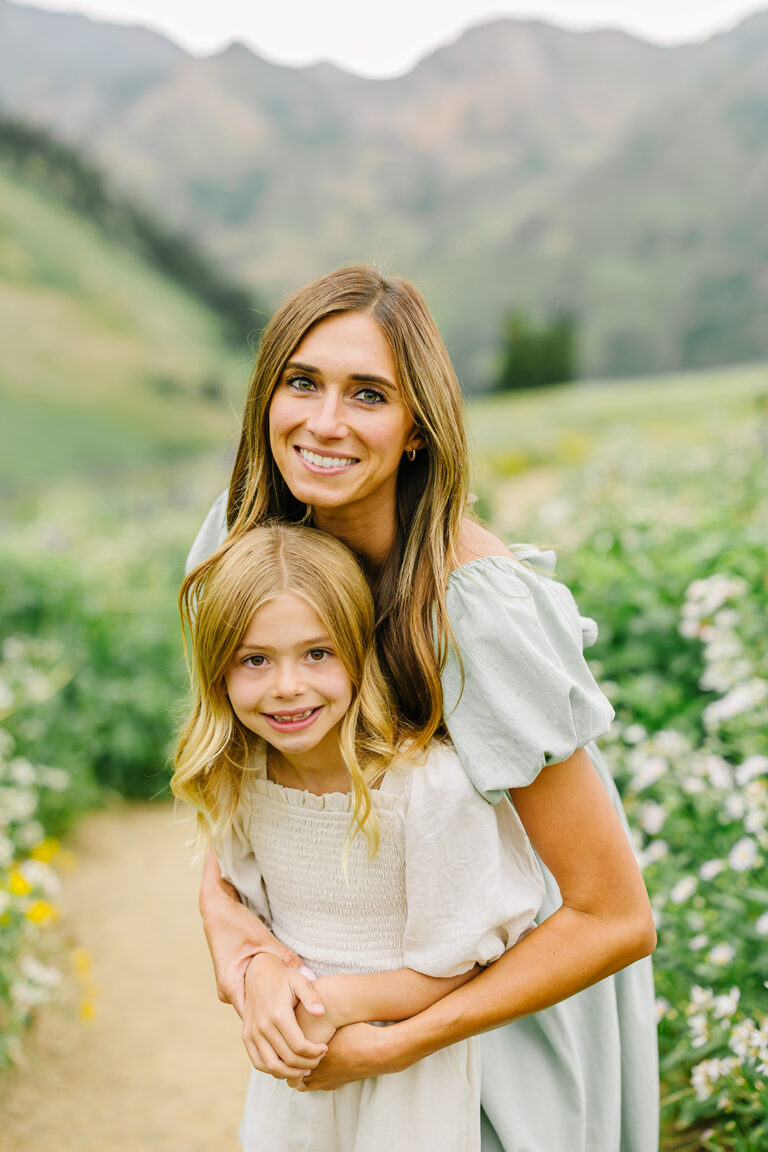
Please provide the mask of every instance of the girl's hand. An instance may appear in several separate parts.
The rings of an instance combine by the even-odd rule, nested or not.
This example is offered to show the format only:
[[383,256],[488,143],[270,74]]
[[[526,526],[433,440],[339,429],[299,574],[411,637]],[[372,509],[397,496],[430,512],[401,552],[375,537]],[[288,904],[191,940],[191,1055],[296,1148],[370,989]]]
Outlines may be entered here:
[[233,886],[223,879],[216,856],[211,851],[206,858],[199,897],[199,904],[209,949],[214,965],[218,996],[222,1002],[231,1004],[242,1018],[245,1004],[245,974],[252,957],[259,952],[270,952],[287,966],[297,969],[301,966],[301,959],[277,939],[257,916],[241,903]]
[[327,1053],[309,1075],[289,1078],[288,1084],[300,1091],[330,1091],[352,1082],[371,1077],[402,1070],[407,1064],[399,1060],[395,1039],[398,1026],[380,1027],[365,1023],[356,1023],[338,1028],[330,1041]]
[[297,970],[287,967],[275,956],[268,953],[259,953],[250,960],[245,976],[245,999],[243,1017],[243,1040],[253,1067],[280,1079],[302,1077],[305,1072],[315,1067],[327,1050],[326,1045],[307,1038],[297,1022],[295,1008],[301,1004],[309,1018],[323,1017],[325,1010],[322,1000],[307,977]]

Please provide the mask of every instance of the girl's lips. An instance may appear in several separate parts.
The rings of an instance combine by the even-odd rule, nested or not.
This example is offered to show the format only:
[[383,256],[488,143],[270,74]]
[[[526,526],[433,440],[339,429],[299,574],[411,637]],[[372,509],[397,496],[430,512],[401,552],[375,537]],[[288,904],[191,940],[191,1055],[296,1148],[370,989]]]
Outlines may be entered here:
[[306,709],[294,714],[302,719],[280,719],[276,717],[290,717],[291,713],[263,714],[265,718],[272,728],[279,732],[287,733],[301,731],[312,725],[317,718],[321,710],[321,705],[310,710],[309,715],[305,715]]
[[[352,468],[359,462],[357,458],[327,455],[297,446],[295,452],[307,469],[314,474],[335,476]],[[318,463],[317,460],[333,460],[338,458],[339,465]]]

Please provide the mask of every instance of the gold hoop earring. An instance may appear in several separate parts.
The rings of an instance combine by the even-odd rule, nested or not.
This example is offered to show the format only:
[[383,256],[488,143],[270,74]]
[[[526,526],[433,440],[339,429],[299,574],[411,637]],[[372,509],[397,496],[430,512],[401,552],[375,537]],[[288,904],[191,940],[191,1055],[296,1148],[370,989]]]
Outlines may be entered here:
[[406,451],[407,458],[411,462],[415,461],[416,456],[416,448]]

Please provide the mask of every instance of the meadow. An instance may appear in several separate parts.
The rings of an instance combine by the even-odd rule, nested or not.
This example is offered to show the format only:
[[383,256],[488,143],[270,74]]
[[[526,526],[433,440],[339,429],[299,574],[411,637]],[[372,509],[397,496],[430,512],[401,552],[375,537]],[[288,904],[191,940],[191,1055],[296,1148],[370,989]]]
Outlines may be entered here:
[[[583,612],[598,619],[601,639],[587,655],[618,713],[605,747],[623,795],[658,924],[656,971],[664,1093],[665,1148],[744,1151],[768,1144],[768,884],[768,667],[765,650],[768,405],[768,369],[758,366],[644,381],[586,384],[474,401],[470,406],[478,508],[504,536],[556,547],[559,576],[571,585]],[[26,501],[22,516],[8,505],[2,567],[0,685],[0,1062],[17,1060],[26,1025],[56,991],[61,975],[48,927],[56,918],[62,839],[79,815],[116,792],[135,799],[164,793],[175,706],[185,693],[175,600],[186,549],[210,500],[226,484],[226,460],[208,453],[126,472],[120,460],[111,476],[99,461],[98,482],[66,477]]]

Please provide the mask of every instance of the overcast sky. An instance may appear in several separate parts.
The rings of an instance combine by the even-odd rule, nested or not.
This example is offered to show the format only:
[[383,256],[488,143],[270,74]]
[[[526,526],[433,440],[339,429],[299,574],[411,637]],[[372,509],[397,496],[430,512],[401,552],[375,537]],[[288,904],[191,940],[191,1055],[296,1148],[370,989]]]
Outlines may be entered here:
[[29,6],[85,13],[96,18],[143,24],[161,31],[189,50],[201,54],[217,50],[237,38],[257,52],[279,63],[304,64],[327,58],[349,70],[371,76],[394,75],[408,70],[431,49],[451,40],[469,26],[498,16],[541,17],[571,28],[619,27],[653,40],[669,43],[704,38],[767,6],[768,0],[641,0],[455,0],[299,0],[205,0],[198,4],[185,0],[39,0]]

